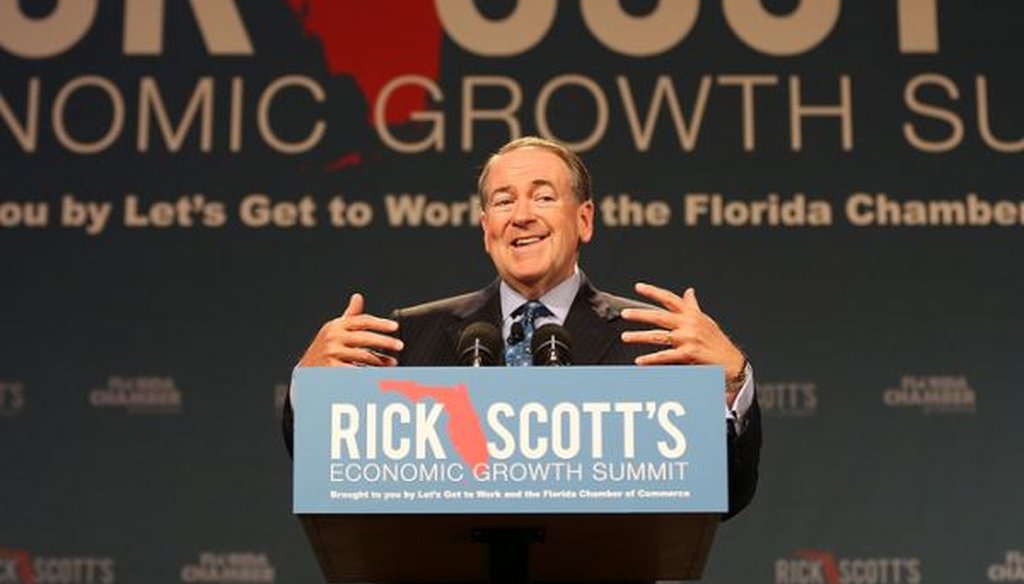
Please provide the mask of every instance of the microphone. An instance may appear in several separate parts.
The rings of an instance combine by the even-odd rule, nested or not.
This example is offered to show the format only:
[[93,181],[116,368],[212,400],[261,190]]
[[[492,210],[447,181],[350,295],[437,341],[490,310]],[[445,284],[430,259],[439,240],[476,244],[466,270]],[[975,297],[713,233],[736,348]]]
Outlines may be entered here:
[[531,340],[531,351],[533,359],[534,366],[566,366],[572,364],[571,338],[569,332],[562,326],[555,324],[546,324],[535,331]]
[[458,364],[462,366],[474,366],[472,367],[499,365],[502,353],[501,335],[496,327],[489,323],[481,321],[471,324],[463,330],[457,345]]
[[522,322],[517,320],[511,324],[510,333],[506,344],[510,346],[517,344],[525,338],[524,326],[523,328]]

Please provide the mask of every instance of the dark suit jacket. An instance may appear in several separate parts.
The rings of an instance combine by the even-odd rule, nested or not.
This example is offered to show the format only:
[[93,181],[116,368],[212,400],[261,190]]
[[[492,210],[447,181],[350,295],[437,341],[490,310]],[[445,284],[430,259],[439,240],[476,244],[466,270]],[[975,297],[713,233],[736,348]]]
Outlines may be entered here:
[[[489,286],[478,291],[395,311],[391,316],[400,323],[398,335],[403,341],[405,348],[397,357],[400,364],[406,366],[457,366],[456,346],[463,329],[474,322],[482,321],[492,323],[500,328],[502,320],[498,280]],[[594,288],[584,275],[580,288],[563,325],[571,334],[574,365],[632,365],[636,357],[650,352],[658,347],[622,343],[619,337],[623,331],[641,329],[647,326],[621,319],[621,310],[628,307],[651,307],[643,303],[605,293]],[[728,423],[729,481],[729,511],[726,518],[738,512],[750,502],[756,488],[761,440],[760,414],[756,398],[746,418],[744,430],[738,437],[732,425]],[[286,442],[291,453],[292,421],[290,403],[286,402],[284,424]]]

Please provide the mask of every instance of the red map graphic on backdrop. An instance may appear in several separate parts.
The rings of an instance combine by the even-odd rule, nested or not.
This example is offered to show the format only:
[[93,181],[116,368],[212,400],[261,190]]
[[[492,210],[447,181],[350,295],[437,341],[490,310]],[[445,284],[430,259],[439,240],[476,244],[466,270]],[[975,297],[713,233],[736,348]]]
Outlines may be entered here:
[[808,549],[797,549],[795,555],[802,559],[812,561],[817,561],[822,567],[825,579],[828,584],[841,584],[841,579],[835,558],[831,552]]
[[448,416],[446,433],[457,452],[464,462],[472,468],[479,464],[485,464],[488,459],[486,440],[480,420],[470,400],[466,386],[462,384],[451,386],[432,386],[422,385],[414,381],[394,380],[383,380],[379,382],[381,391],[395,391],[414,403],[424,399],[432,399],[443,406]]
[[[412,74],[438,81],[442,27],[432,0],[286,0],[292,10],[302,19],[306,32],[320,39],[328,69],[331,74],[352,76],[370,107],[370,116],[382,88],[395,77]],[[424,109],[427,104],[427,90],[417,86],[407,86],[398,91],[389,99],[385,119],[387,125],[408,122],[412,112]]]
[[35,584],[36,580],[32,567],[31,556],[27,551],[0,547],[0,560],[6,560],[13,567],[12,574],[0,576],[0,580],[4,582],[9,582],[12,575],[17,579],[12,581],[21,584]]

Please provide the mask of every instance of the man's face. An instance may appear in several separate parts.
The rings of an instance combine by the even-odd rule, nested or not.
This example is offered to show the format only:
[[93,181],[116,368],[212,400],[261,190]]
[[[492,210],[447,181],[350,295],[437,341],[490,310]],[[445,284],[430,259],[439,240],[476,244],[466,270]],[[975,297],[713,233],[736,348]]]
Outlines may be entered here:
[[527,298],[537,298],[570,276],[576,262],[578,244],[590,242],[593,232],[593,202],[578,203],[573,193],[569,168],[555,153],[539,148],[526,147],[514,150],[501,155],[491,162],[486,182],[483,186],[485,203],[482,221],[485,248],[502,279]]

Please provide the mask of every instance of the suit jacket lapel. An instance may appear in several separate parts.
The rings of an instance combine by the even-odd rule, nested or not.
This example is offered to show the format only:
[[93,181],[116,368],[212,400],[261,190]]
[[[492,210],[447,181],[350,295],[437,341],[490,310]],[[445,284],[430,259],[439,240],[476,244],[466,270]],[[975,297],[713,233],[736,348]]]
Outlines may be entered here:
[[451,349],[453,366],[457,357],[454,353],[459,339],[463,330],[470,324],[480,321],[492,323],[498,327],[500,333],[502,321],[500,299],[498,292],[499,280],[495,280],[488,286],[474,294],[472,298],[453,312],[454,319],[446,328],[446,333],[448,344]]
[[[608,324],[619,317],[601,293],[590,284],[585,274],[581,274],[581,285],[568,314],[564,325],[572,337],[574,363],[582,365],[599,364],[619,336],[615,328]],[[453,319],[445,328],[451,363],[442,364],[455,365],[455,348],[464,328],[470,324],[480,321],[493,323],[501,330],[502,321],[499,288],[500,280],[496,279],[490,285],[474,294],[469,300],[453,311]]]
[[564,324],[572,338],[574,363],[580,365],[598,364],[618,337],[616,330],[607,324],[618,317],[599,291],[591,285],[585,275],[581,274],[582,278],[579,290]]

